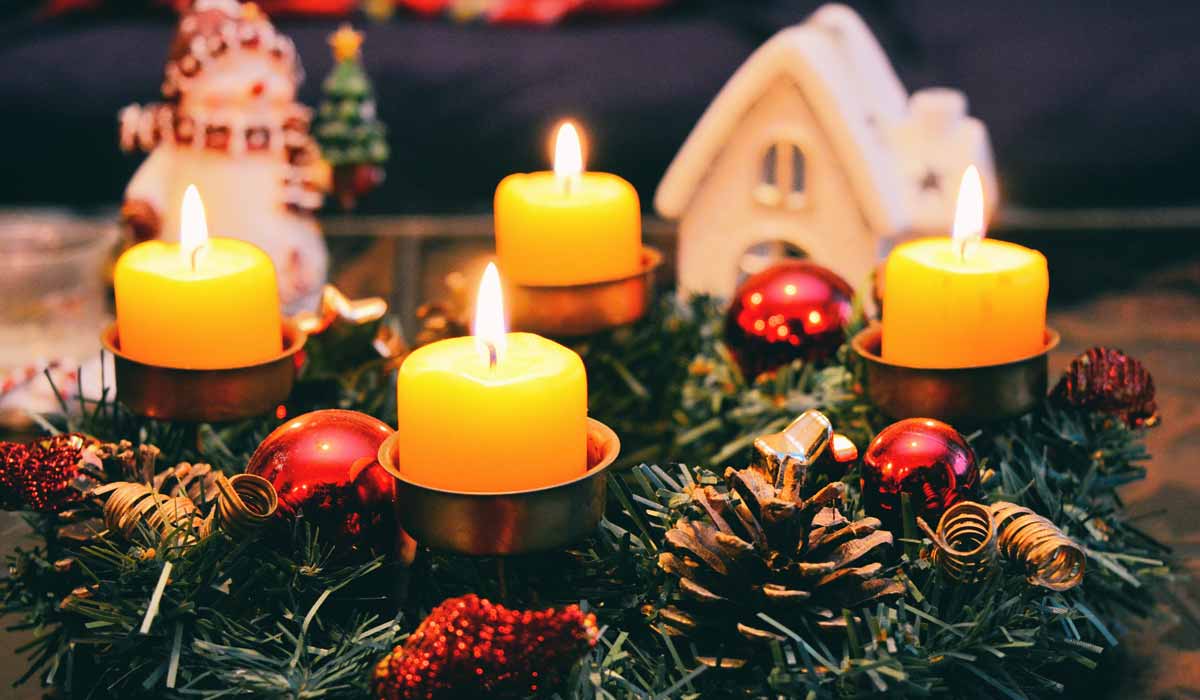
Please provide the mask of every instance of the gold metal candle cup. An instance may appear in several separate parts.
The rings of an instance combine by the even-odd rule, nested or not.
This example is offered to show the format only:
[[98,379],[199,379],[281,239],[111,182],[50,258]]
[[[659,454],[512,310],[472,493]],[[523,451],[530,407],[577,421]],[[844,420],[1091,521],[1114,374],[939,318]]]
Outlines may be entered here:
[[237,420],[270,413],[290,395],[296,374],[294,356],[304,347],[307,337],[289,318],[282,322],[283,351],[268,361],[254,365],[227,369],[189,369],[165,367],[143,363],[121,352],[116,322],[110,324],[103,332],[101,338],[103,347],[114,356],[118,399],[136,414],[156,419],[186,422],[217,422]]
[[589,456],[588,471],[576,479],[534,490],[496,493],[478,493],[444,490],[407,481],[397,464],[399,433],[392,434],[381,446],[378,457],[380,464],[396,479],[398,512],[403,529],[421,544],[434,548],[469,555],[512,555],[561,548],[594,533],[604,513],[607,471],[619,454],[620,442],[614,431],[598,421],[588,418]]
[[1046,394],[1048,385],[1048,353],[1059,345],[1060,335],[1047,327],[1042,349],[1034,355],[1007,363],[974,367],[938,369],[908,367],[884,361],[881,354],[882,330],[876,323],[854,336],[851,342],[852,349],[865,360],[867,369],[867,395],[881,411],[894,418],[923,417],[935,418],[959,427],[982,425],[1028,413]]
[[512,285],[507,291],[514,329],[555,337],[581,336],[635,322],[644,315],[654,290],[655,272],[662,262],[662,253],[651,247],[644,247],[641,256],[641,268],[636,274],[619,279],[575,285],[547,286]]

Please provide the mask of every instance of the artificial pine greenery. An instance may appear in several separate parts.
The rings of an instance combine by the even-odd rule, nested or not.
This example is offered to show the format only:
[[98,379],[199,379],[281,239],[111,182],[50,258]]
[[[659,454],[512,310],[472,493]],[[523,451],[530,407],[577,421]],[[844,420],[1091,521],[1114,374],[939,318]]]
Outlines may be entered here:
[[[1071,670],[1095,666],[1102,651],[1116,644],[1126,615],[1151,610],[1156,585],[1169,575],[1166,552],[1127,521],[1116,488],[1144,475],[1145,452],[1140,433],[1110,418],[1044,404],[1031,414],[969,438],[983,462],[989,495],[1025,505],[1048,517],[1089,551],[1085,585],[1063,594],[1034,587],[1010,571],[974,588],[946,583],[910,540],[897,542],[904,554],[887,569],[908,588],[903,600],[841,612],[845,631],[830,634],[805,616],[759,619],[781,635],[737,671],[711,670],[695,660],[692,646],[659,633],[657,615],[672,597],[675,583],[656,566],[665,533],[687,503],[678,495],[688,480],[713,483],[725,466],[743,467],[753,437],[779,430],[804,409],[818,407],[861,446],[887,423],[865,400],[856,364],[845,350],[829,367],[790,366],[754,381],[742,376],[719,341],[721,308],[700,299],[684,309],[666,300],[639,324],[578,343],[588,365],[592,414],[622,435],[624,470],[610,475],[608,517],[594,537],[568,550],[509,559],[475,559],[422,551],[410,570],[388,562],[347,562],[301,519],[250,542],[218,535],[188,549],[159,549],[150,537],[128,544],[105,538],[82,545],[59,535],[60,521],[48,516],[30,516],[41,546],[16,553],[0,589],[3,610],[37,635],[27,649],[30,677],[55,684],[72,697],[195,697],[364,698],[371,665],[445,597],[472,591],[514,607],[579,602],[597,614],[605,633],[560,697],[594,698],[920,695],[1021,698],[1058,692]],[[84,430],[109,441],[153,442],[164,451],[160,464],[204,460],[231,473],[243,469],[248,456],[279,419],[270,417],[227,426],[188,427],[138,419],[107,399],[72,412],[81,418],[50,417],[47,428]],[[363,352],[370,332],[314,337],[308,349],[310,361],[287,408],[288,415],[322,407],[353,408],[392,420],[389,365]],[[168,562],[170,581],[144,635],[148,604]],[[848,517],[859,517],[856,473],[846,474]]]

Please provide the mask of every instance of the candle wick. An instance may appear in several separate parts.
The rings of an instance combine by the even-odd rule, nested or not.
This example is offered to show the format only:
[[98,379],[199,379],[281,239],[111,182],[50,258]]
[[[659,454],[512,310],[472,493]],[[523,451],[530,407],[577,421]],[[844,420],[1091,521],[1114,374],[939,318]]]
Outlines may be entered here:
[[498,353],[496,345],[492,342],[485,342],[488,350],[489,360],[489,369],[494,370],[498,362]]
[[193,273],[198,271],[199,262],[202,251],[204,247],[202,244],[193,248],[189,256],[192,270]]
[[973,236],[969,236],[955,241],[955,246],[961,262],[965,263],[967,259],[967,255],[966,252],[970,243],[977,241],[979,238]]
[[562,188],[564,196],[570,196],[572,187],[572,182],[573,178],[570,174],[562,177]]

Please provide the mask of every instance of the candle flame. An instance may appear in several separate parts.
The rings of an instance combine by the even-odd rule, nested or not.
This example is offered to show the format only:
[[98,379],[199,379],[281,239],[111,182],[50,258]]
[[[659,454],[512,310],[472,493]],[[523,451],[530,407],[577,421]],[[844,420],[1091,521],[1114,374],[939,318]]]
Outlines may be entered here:
[[180,249],[186,264],[190,265],[194,272],[197,269],[202,252],[205,248],[209,238],[203,202],[195,185],[189,185],[186,190],[182,201],[180,236]]
[[952,238],[961,258],[965,259],[968,244],[981,240],[984,236],[984,210],[982,180],[975,165],[970,165],[964,173],[961,180],[952,232]]
[[482,277],[477,295],[475,313],[472,331],[477,349],[483,360],[493,367],[498,363],[506,348],[506,333],[502,289],[498,271],[494,263],[489,263]]
[[579,135],[573,123],[568,121],[562,123],[557,132],[555,147],[554,172],[559,179],[565,181],[578,176],[583,172],[583,164],[582,149]]

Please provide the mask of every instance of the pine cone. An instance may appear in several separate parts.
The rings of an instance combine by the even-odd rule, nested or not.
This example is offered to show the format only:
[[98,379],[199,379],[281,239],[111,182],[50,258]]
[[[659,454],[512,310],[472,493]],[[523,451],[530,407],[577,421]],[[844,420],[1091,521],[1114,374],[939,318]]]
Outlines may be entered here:
[[666,534],[667,550],[659,555],[658,567],[677,579],[677,592],[672,603],[657,612],[663,632],[689,638],[697,644],[701,663],[731,667],[743,665],[751,648],[748,642],[785,639],[781,633],[758,616],[760,612],[784,623],[801,615],[814,616],[822,626],[837,627],[842,622],[835,612],[904,593],[901,583],[883,576],[884,562],[894,538],[875,517],[850,522],[838,509],[847,488],[841,481],[828,484],[809,497],[803,497],[808,473],[833,437],[826,418],[815,411],[804,414],[789,430],[807,438],[806,448],[782,460],[769,439],[755,441],[761,457],[750,468],[725,470],[723,489],[711,484],[694,486],[686,496],[696,515],[681,517]]
[[1158,422],[1155,388],[1152,376],[1138,360],[1116,349],[1097,346],[1090,349],[1073,360],[1051,393],[1051,397],[1056,403],[1114,415],[1131,427],[1152,427]]
[[219,494],[217,483],[220,472],[208,464],[182,462],[156,474],[152,482],[155,491],[172,497],[185,496],[201,508],[215,500]]

